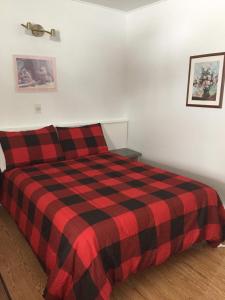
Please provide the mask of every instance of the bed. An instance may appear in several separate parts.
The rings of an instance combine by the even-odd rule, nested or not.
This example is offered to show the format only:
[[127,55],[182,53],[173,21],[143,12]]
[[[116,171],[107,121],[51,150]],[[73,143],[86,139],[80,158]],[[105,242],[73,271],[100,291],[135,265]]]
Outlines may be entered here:
[[111,152],[107,152],[81,158],[54,162],[36,164],[12,169],[3,173],[0,195],[2,204],[16,222],[37,256],[48,276],[48,281],[44,295],[46,300],[109,300],[113,285],[117,282],[124,280],[131,274],[151,266],[160,264],[176,253],[181,252],[202,241],[207,241],[211,246],[216,247],[225,239],[225,211],[216,191],[201,183],[185,177],[126,158]]

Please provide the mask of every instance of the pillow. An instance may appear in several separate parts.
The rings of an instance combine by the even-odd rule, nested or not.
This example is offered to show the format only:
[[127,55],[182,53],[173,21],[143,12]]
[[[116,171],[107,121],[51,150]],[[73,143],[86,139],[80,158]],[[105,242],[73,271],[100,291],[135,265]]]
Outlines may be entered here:
[[81,157],[89,155],[107,152],[108,148],[104,137],[102,129],[101,124],[97,124],[87,125],[86,126],[70,128],[66,127],[57,127],[58,134],[61,145],[65,155],[65,159],[72,159]]
[[63,154],[58,138],[55,128],[51,125],[41,129],[25,131],[13,132],[0,131],[0,141],[5,158],[6,164],[6,170],[10,169],[38,163],[50,162],[60,160],[64,158]]

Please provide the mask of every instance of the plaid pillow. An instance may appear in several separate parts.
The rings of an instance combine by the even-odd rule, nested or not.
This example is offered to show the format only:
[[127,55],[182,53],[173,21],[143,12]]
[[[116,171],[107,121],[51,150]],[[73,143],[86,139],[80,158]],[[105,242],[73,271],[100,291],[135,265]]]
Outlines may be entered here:
[[13,132],[0,131],[0,142],[5,156],[6,164],[6,169],[8,169],[39,163],[50,162],[60,160],[64,158],[63,154],[58,138],[55,128],[52,125],[36,130]]
[[93,125],[88,125],[80,127],[69,128],[67,127],[57,127],[59,137],[66,159],[72,159],[81,157],[89,155],[107,152],[108,148],[104,137],[102,129],[101,124],[91,124]]

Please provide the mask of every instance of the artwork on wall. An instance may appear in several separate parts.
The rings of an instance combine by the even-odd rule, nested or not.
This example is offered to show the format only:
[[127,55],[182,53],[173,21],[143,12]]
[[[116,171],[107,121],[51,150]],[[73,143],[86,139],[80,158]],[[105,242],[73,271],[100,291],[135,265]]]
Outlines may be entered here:
[[189,106],[206,107],[221,108],[222,106],[224,86],[225,62],[225,53],[216,53],[214,54],[210,54],[195,56],[190,57],[189,76],[188,82],[187,101],[186,105]]
[[15,55],[14,58],[15,71],[16,83],[16,90],[19,92],[41,92],[56,91],[57,87],[56,72],[56,63],[55,58],[46,57],[26,56],[19,56]]

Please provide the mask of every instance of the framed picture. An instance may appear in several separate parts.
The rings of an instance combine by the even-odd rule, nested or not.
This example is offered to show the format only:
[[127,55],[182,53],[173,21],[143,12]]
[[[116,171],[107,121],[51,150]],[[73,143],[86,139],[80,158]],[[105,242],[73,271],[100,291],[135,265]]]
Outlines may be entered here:
[[14,58],[15,71],[16,87],[17,92],[43,92],[56,91],[57,87],[56,72],[56,63],[55,58],[46,57],[26,56],[19,56],[15,55]]
[[187,106],[207,107],[218,108],[222,108],[223,94],[224,89],[225,61],[225,53],[213,53],[215,54],[210,54],[195,56],[190,57],[189,76],[188,82],[187,99]]

